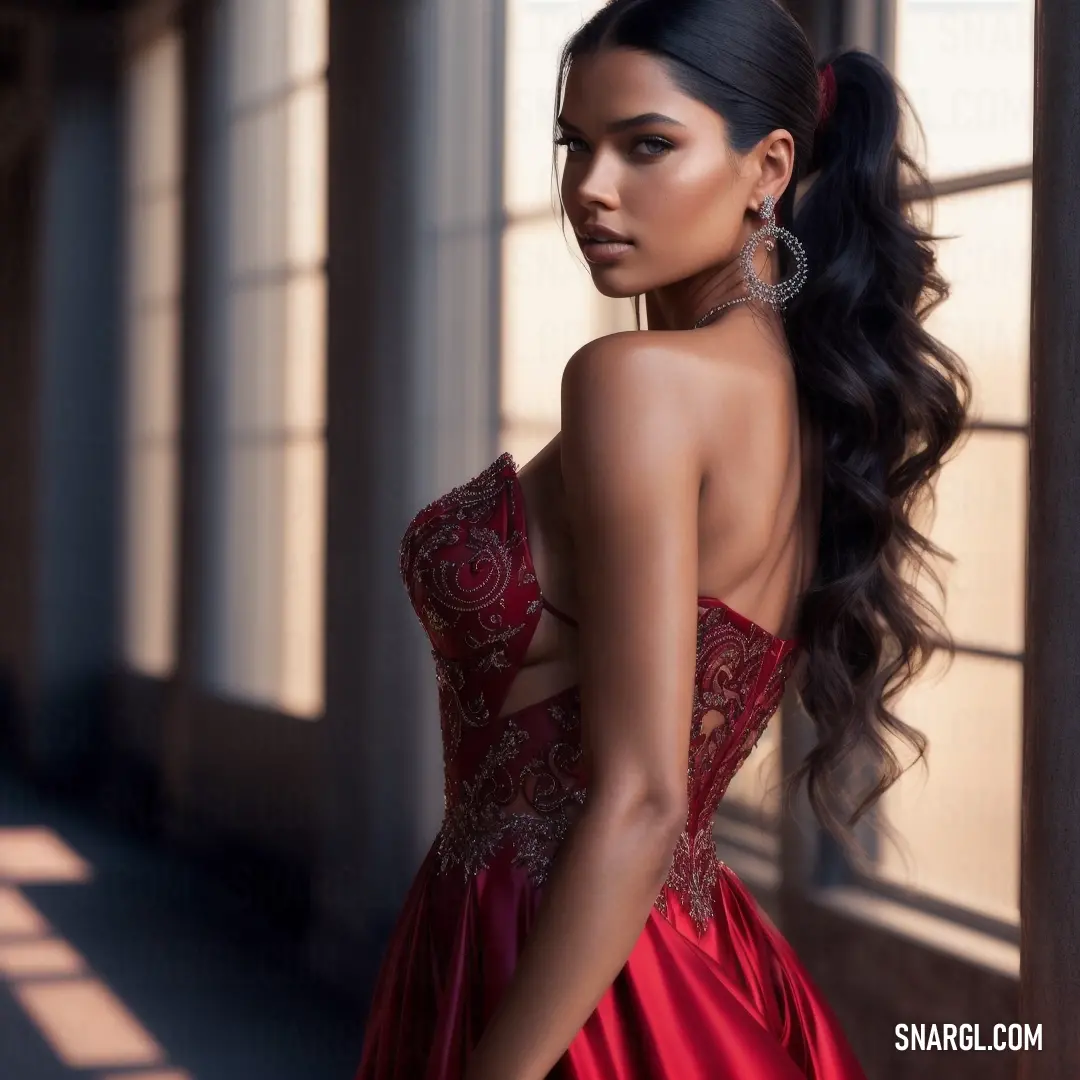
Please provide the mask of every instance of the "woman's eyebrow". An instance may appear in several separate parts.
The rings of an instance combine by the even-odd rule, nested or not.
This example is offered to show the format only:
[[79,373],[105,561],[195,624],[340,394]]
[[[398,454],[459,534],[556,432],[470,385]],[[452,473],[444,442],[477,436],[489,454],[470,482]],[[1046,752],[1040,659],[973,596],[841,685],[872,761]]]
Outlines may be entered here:
[[[609,133],[617,133],[636,126],[661,124],[679,127],[686,127],[681,122],[662,114],[654,112],[649,112],[632,117],[618,120],[609,123],[606,128]],[[557,123],[562,130],[579,132],[582,130],[570,123],[563,117],[559,116]]]

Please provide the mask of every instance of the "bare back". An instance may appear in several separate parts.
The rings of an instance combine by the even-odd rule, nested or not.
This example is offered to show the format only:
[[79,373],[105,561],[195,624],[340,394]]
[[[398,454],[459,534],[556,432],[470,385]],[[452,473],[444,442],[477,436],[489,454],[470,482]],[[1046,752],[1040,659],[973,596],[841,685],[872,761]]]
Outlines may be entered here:
[[[821,435],[812,428],[799,404],[791,362],[782,345],[746,315],[724,327],[722,339],[706,334],[664,334],[678,347],[671,352],[672,375],[686,401],[686,416],[697,434],[703,473],[698,512],[698,594],[720,600],[777,637],[794,637],[798,601],[812,579],[816,563],[821,507]],[[578,610],[573,543],[567,516],[560,455],[560,433],[523,467],[519,474],[533,564],[545,601],[573,618]],[[503,707],[502,714],[577,682],[576,631],[546,609]],[[730,395],[734,384],[747,407],[737,410],[738,422],[719,425],[716,417],[733,413],[720,407],[721,395]]]

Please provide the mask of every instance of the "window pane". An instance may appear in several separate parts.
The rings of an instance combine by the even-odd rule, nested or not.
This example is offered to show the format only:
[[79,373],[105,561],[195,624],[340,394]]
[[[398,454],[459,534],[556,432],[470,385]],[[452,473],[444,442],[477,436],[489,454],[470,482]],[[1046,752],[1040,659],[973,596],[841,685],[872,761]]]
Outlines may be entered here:
[[180,181],[181,153],[181,134],[180,127],[182,60],[180,34],[168,33],[132,58],[128,78],[128,91],[125,102],[129,189],[150,193],[156,190],[175,187]]
[[238,276],[277,268],[320,265],[325,256],[326,174],[327,137],[325,84],[303,86],[281,102],[243,116],[233,126],[231,257],[232,272]]
[[595,317],[595,291],[584,268],[576,264],[557,223],[524,223],[508,228],[503,243],[503,293],[502,408],[508,419],[558,423],[560,404],[560,383],[562,370],[570,356],[593,336]]
[[328,45],[328,6],[325,0],[229,0],[230,102],[235,109],[265,104],[268,98],[326,73]]
[[234,440],[219,449],[212,466],[217,490],[209,536],[211,579],[203,595],[211,630],[204,638],[203,672],[210,686],[223,695],[275,704],[282,659],[281,613],[282,579],[284,446],[279,443]]
[[123,552],[124,584],[122,599],[123,619],[123,655],[127,664],[145,674],[164,677],[170,674],[175,662],[175,628],[177,571],[177,508],[179,465],[174,442],[129,444],[125,455],[123,485],[124,492]]
[[[944,466],[938,480],[936,516],[929,533],[934,542],[955,557],[956,562],[938,567],[946,586],[945,619],[958,645],[979,646],[1018,654],[1023,651],[1026,555],[1027,473],[1028,440],[1022,435],[975,431],[956,457]],[[940,594],[930,586],[925,593],[936,606],[940,606]]]
[[931,231],[946,238],[937,245],[940,267],[951,288],[951,297],[928,318],[927,329],[960,355],[973,374],[975,415],[987,421],[1021,424],[1028,422],[1029,328],[1031,255],[1031,183],[1025,182],[966,193],[936,200]]
[[286,255],[291,266],[318,266],[325,257],[326,247],[327,102],[325,82],[298,89],[290,98],[287,113],[288,137],[288,188],[286,196]]
[[284,362],[282,423],[289,432],[321,433],[325,425],[326,411],[326,277],[321,271],[291,277],[285,288]]
[[307,80],[324,74],[327,66],[329,14],[327,3],[308,0],[289,0],[288,15],[288,69],[293,81]]
[[129,294],[134,301],[177,299],[179,290],[180,260],[180,212],[179,191],[175,189],[162,189],[151,195],[140,194],[131,200],[128,210],[128,274]]
[[879,872],[887,879],[1009,921],[1018,919],[1020,820],[1022,672],[1020,663],[958,655],[946,674],[942,658],[905,694],[897,710],[904,720],[929,736],[928,773],[921,765],[909,770],[882,799],[881,808],[903,839],[907,857],[883,841],[879,855]]
[[180,276],[182,77],[182,42],[178,32],[168,31],[133,56],[124,77],[125,162],[124,191],[125,264],[124,271],[125,346],[123,360],[121,567],[122,654],[126,663],[147,675],[169,676],[175,661],[180,397],[179,392]]
[[225,0],[217,57],[228,68],[213,85],[227,88],[211,106],[211,116],[226,118],[206,148],[208,180],[228,197],[206,205],[207,251],[216,251],[216,237],[227,236],[227,258],[208,258],[205,384],[210,484],[204,493],[203,676],[216,692],[313,718],[322,711],[322,634],[325,490],[326,292],[326,94],[327,3],[320,0]]
[[[940,657],[900,704],[900,715],[930,736],[929,779],[921,768],[905,775],[882,802],[883,811],[902,836],[904,853],[883,842],[879,867],[886,878],[1011,921],[1017,918],[1019,845],[1022,663],[960,654],[945,674],[947,657]],[[1031,163],[1034,0],[897,0],[897,73],[926,132],[925,157],[932,180]],[[1024,427],[1028,419],[1031,184],[1023,182],[963,193],[936,201],[933,224],[941,270],[951,287],[951,297],[928,319],[928,329],[958,353],[971,371],[974,385],[973,419]],[[1023,649],[1027,495],[1027,435],[976,431],[939,477],[931,537],[957,560],[938,567],[946,584],[945,619],[957,643],[1019,654]],[[932,603],[941,600],[926,584]]]
[[549,209],[552,205],[552,138],[558,57],[565,40],[603,4],[602,0],[558,0],[554,2],[539,0],[507,0],[506,144],[504,181],[506,206],[511,215]]
[[573,353],[593,338],[634,325],[630,299],[612,300],[597,293],[568,227],[566,239],[557,222],[523,222],[506,229],[503,247],[503,297],[502,412],[507,423],[522,421],[558,425],[560,412],[560,385],[563,368]]
[[222,404],[224,420],[229,437],[238,439],[268,436],[279,429],[284,404],[282,385],[282,351],[285,317],[282,285],[260,284],[233,290],[230,307],[230,345],[225,362],[225,399]]
[[230,153],[230,268],[234,278],[283,266],[286,261],[286,171],[288,167],[287,106],[283,102],[243,116],[234,122],[229,135]]
[[325,279],[321,273],[310,273],[279,283],[272,282],[233,289],[230,316],[231,337],[225,367],[224,421],[230,433],[240,438],[274,433],[322,430],[325,414]]
[[228,0],[230,65],[229,101],[233,108],[249,107],[284,89],[289,83],[289,0]]
[[304,718],[313,719],[321,712],[324,692],[322,615],[325,524],[325,443],[320,436],[277,442],[234,442],[216,461],[217,480],[221,485],[214,531],[214,589],[206,592],[213,630],[207,640],[202,670],[212,688],[223,695],[261,702]]
[[323,553],[325,538],[326,445],[320,434],[307,438],[290,440],[285,451],[284,467],[285,471],[283,518],[284,544],[281,578],[283,585],[281,620],[284,638],[280,683],[276,698],[282,708],[294,715],[312,718],[322,711],[324,692],[324,643],[322,593]]
[[505,205],[510,216],[526,216],[506,229],[503,246],[503,322],[501,426],[500,443],[523,465],[557,433],[560,420],[560,381],[565,363],[577,349],[595,337],[634,326],[630,300],[615,301],[599,296],[568,230],[569,244],[553,211],[552,132],[559,53],[567,37],[603,5],[602,0],[508,0],[504,186]]
[[970,173],[1030,162],[1032,156],[1033,62],[1034,0],[897,0],[896,71],[926,132],[926,159],[931,177]]
[[128,440],[155,436],[158,440],[176,438],[179,426],[179,311],[177,306],[170,304],[134,309],[129,313],[127,354],[125,430]]

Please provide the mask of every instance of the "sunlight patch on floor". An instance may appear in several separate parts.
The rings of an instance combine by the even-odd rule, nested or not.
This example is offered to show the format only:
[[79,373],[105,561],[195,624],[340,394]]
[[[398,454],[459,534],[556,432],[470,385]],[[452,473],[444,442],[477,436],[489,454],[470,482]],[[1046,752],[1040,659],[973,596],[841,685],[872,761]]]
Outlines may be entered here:
[[100,980],[93,978],[78,978],[58,981],[18,983],[13,988],[14,995],[45,1037],[60,1060],[71,1068],[109,1067],[127,1065],[151,1065],[161,1063],[165,1056],[164,1051],[121,1002]]
[[97,1069],[114,1070],[100,1080],[192,1080],[190,1072],[170,1066],[165,1050],[112,990],[89,967],[82,955],[70,943],[55,935],[48,922],[15,885],[82,884],[93,879],[92,867],[53,830],[43,827],[0,828],[0,979],[60,1061],[73,1070]]
[[0,827],[0,880],[18,884],[36,884],[89,881],[91,876],[91,867],[52,830],[44,827]]
[[37,938],[48,934],[48,924],[32,905],[16,889],[0,885],[0,940],[8,940],[24,938]]
[[43,939],[45,940],[8,943],[0,942],[0,976],[7,979],[81,974],[87,969],[82,956],[66,942],[59,939]]

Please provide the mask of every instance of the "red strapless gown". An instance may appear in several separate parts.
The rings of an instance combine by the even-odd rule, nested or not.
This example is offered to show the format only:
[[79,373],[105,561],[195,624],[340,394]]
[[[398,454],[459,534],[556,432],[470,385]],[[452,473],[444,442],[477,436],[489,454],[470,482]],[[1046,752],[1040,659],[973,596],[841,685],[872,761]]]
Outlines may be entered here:
[[[505,453],[482,473],[420,511],[402,539],[400,569],[417,613],[430,638],[438,683],[445,767],[445,818],[406,898],[377,977],[357,1080],[457,1080],[513,973],[520,949],[533,923],[548,869],[585,798],[577,691],[572,688],[504,717],[499,711],[546,605],[533,571],[515,463]],[[718,860],[712,838],[713,815],[729,782],[775,712],[794,659],[797,642],[777,638],[715,599],[701,597],[692,731],[688,762],[690,810],[664,886],[626,965],[549,1076],[581,1080],[865,1080],[834,1016],[792,951],[730,868]]]

